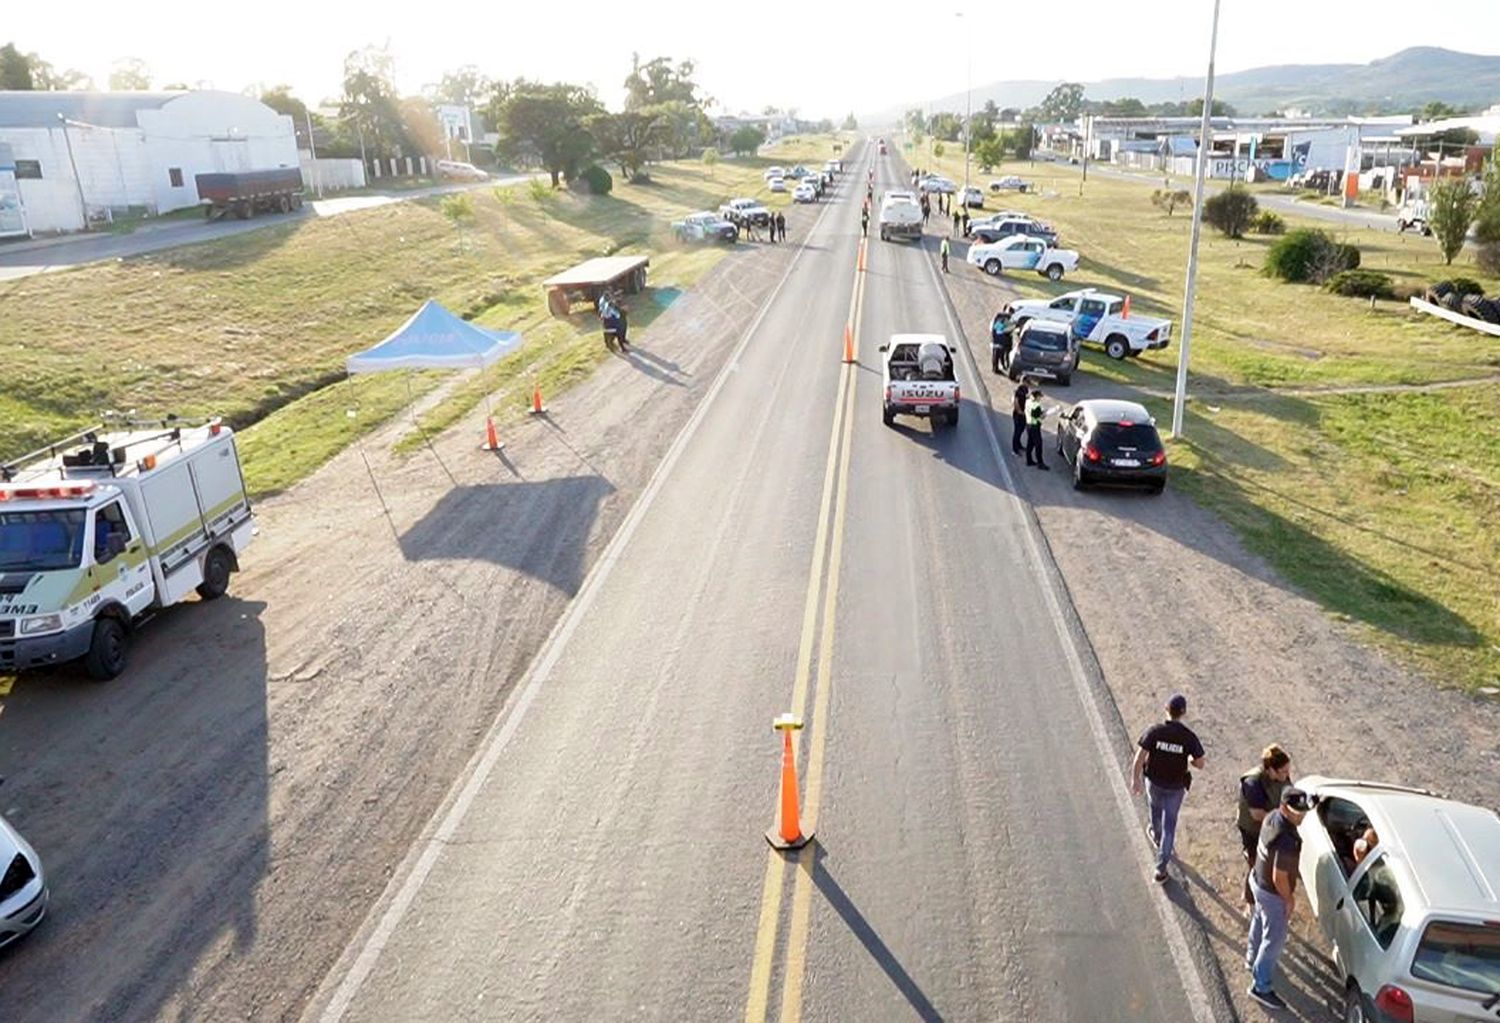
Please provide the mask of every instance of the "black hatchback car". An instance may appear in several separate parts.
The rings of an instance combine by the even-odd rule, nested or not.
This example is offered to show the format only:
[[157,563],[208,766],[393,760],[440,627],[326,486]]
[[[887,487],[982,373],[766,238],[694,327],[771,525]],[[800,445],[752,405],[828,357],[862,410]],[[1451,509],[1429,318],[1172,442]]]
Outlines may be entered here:
[[1158,494],[1164,489],[1167,477],[1167,458],[1164,445],[1152,418],[1143,406],[1134,402],[1110,399],[1089,399],[1077,403],[1059,419],[1057,438],[1059,455],[1072,466],[1074,487],[1079,490],[1093,483],[1144,486],[1150,493]]

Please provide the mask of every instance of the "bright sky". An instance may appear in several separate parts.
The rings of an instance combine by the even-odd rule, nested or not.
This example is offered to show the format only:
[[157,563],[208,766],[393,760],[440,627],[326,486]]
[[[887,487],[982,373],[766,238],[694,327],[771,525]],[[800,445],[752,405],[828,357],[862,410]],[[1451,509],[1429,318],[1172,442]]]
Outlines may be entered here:
[[[966,85],[966,36],[972,36],[973,84],[1005,79],[1095,80],[1121,76],[1168,77],[1203,73],[1213,0],[1070,0],[1065,20],[1053,4],[940,0],[935,4],[819,2],[752,4],[691,0],[562,0],[453,5],[365,0],[357,4],[263,0],[250,8],[142,1],[70,0],[66,3],[10,3],[0,27],[0,43],[9,40],[58,66],[82,69],[103,88],[114,60],[128,55],[146,60],[158,85],[179,80],[238,92],[251,83],[289,83],[300,96],[314,100],[337,96],[344,54],[365,45],[390,43],[402,92],[416,92],[450,68],[473,63],[493,77],[524,77],[592,83],[607,105],[618,107],[632,52],[696,60],[701,85],[731,111],[794,106],[802,116],[840,118],[849,111],[872,111],[958,92]],[[1443,0],[1441,17],[1416,16],[1408,0],[1269,5],[1262,0],[1222,0],[1218,69],[1224,72],[1271,64],[1341,62],[1364,63],[1416,44],[1500,51],[1500,1]]]

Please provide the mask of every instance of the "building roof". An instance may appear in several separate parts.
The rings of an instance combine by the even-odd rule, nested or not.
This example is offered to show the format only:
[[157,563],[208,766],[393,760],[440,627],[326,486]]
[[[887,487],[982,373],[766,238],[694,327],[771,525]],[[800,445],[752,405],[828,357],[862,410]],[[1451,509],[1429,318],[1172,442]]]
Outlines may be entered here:
[[181,92],[84,92],[62,91],[0,91],[0,128],[49,128],[57,126],[59,114],[72,121],[113,128],[138,128],[137,112],[144,109],[158,109],[171,100],[187,93]]
[[1425,136],[1456,129],[1467,129],[1476,132],[1480,145],[1493,145],[1500,134],[1500,114],[1491,114],[1487,113],[1483,115],[1455,117],[1410,126],[1397,130],[1396,135],[1409,138]]

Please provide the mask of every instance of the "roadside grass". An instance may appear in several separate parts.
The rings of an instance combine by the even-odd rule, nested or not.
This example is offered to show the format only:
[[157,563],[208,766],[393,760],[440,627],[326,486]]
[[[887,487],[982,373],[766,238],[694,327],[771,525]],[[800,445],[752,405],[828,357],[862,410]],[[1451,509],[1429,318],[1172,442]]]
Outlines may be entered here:
[[[1479,380],[1500,375],[1500,342],[1412,311],[1401,302],[1336,297],[1311,286],[1278,283],[1259,274],[1270,238],[1226,239],[1205,225],[1201,246],[1186,439],[1172,441],[1174,484],[1217,513],[1290,584],[1339,617],[1365,627],[1373,641],[1423,669],[1436,682],[1472,690],[1500,685],[1500,387],[1489,382],[1430,391],[1408,389],[1438,382]],[[1131,294],[1133,312],[1171,318],[1177,335],[1168,350],[1117,363],[1092,350],[1083,356],[1087,372],[1135,391],[1166,424],[1178,350],[1189,219],[1183,210],[1170,218],[1149,204],[1150,185],[1091,175],[1079,197],[1080,168],[1011,163],[978,180],[1014,173],[1041,184],[1037,194],[986,197],[988,207],[1024,209],[1052,223],[1083,257],[1078,273],[1055,285],[1031,274],[1007,278],[1029,297],[1094,286]],[[1288,227],[1319,227],[1362,248],[1362,266],[1413,284],[1461,275],[1476,278],[1493,294],[1500,281],[1483,275],[1466,252],[1450,267],[1444,266],[1431,239],[1356,228],[1286,214]],[[931,161],[936,170],[961,180],[962,153]],[[1325,392],[1360,387],[1397,388],[1394,392],[1362,394]]]
[[[438,196],[325,218],[311,218],[166,252],[16,280],[0,286],[0,361],[6,376],[0,392],[0,457],[10,457],[96,421],[105,409],[189,416],[221,415],[244,432],[246,474],[258,496],[276,492],[308,474],[347,444],[352,429],[372,431],[405,406],[407,380],[360,379],[353,391],[360,412],[352,422],[345,416],[344,358],[384,338],[429,297],[481,323],[526,331],[528,347],[499,364],[528,398],[531,372],[558,388],[587,371],[558,341],[603,347],[583,316],[555,322],[540,315],[541,279],[586,257],[620,251],[652,251],[652,284],[687,286],[726,252],[719,248],[679,249],[670,244],[669,220],[742,194],[769,199],[759,172],[771,163],[832,152],[827,138],[796,138],[756,158],[722,160],[712,171],[696,161],[652,165],[652,184],[618,184],[610,197],[583,198],[562,191],[534,201],[525,189],[475,190],[476,219],[460,233],[440,213]],[[484,397],[477,383],[437,379],[419,387],[453,386],[445,422],[455,422]]]

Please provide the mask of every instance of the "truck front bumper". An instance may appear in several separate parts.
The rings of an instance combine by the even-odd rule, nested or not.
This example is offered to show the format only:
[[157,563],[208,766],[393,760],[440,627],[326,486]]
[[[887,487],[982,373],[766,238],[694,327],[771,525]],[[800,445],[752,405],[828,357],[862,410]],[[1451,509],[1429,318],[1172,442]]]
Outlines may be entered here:
[[90,620],[59,632],[41,636],[0,639],[0,672],[16,672],[50,664],[59,664],[79,658],[87,652],[91,643],[94,622]]

